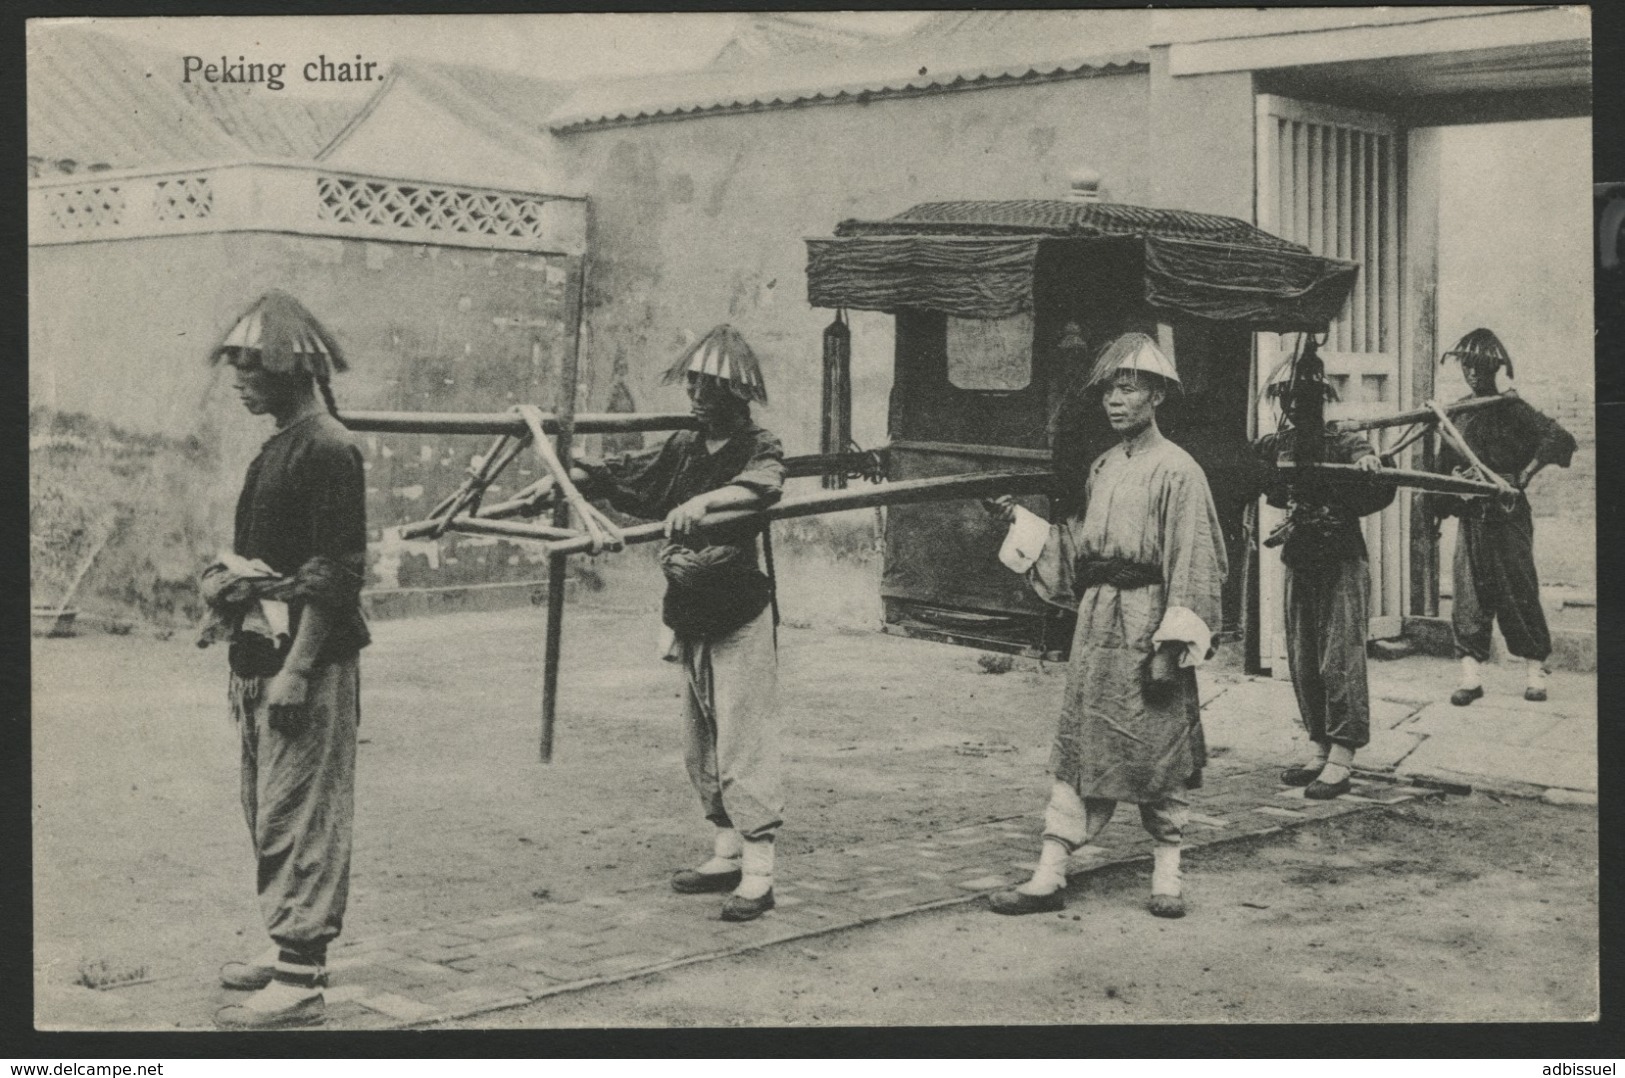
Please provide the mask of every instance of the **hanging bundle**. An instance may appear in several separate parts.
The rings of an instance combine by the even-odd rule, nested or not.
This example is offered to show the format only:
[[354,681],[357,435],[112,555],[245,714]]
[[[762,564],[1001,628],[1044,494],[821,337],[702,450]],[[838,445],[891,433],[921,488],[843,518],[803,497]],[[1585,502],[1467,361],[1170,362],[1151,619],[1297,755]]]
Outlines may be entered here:
[[1318,353],[1318,346],[1313,336],[1305,335],[1301,352],[1294,363],[1284,402],[1284,409],[1291,422],[1294,432],[1294,459],[1301,464],[1316,464],[1325,462],[1325,408],[1331,387],[1326,378],[1325,365]]
[[[851,447],[851,335],[845,309],[840,309],[823,334],[823,385],[820,453],[827,455],[846,453]],[[845,473],[839,470],[823,475],[822,486],[826,489],[844,489],[847,485]]]

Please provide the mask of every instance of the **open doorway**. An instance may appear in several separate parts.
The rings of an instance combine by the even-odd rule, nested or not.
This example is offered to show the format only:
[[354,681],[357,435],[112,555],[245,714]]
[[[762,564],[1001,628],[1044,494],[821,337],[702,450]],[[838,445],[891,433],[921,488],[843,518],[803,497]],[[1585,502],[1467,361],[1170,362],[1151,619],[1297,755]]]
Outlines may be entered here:
[[[1561,119],[1416,129],[1410,133],[1413,160],[1434,162],[1429,170],[1413,169],[1413,201],[1427,198],[1431,191],[1414,187],[1417,181],[1450,197],[1436,199],[1436,295],[1433,326],[1432,397],[1447,402],[1467,393],[1455,362],[1440,365],[1438,357],[1466,332],[1483,325],[1501,337],[1513,359],[1515,377],[1501,382],[1568,429],[1580,443],[1570,468],[1541,472],[1528,489],[1535,522],[1535,558],[1548,617],[1554,630],[1593,631],[1595,580],[1595,457],[1591,221],[1591,135],[1589,118]],[[1455,521],[1445,521],[1439,535],[1437,612],[1442,619],[1450,617]]]

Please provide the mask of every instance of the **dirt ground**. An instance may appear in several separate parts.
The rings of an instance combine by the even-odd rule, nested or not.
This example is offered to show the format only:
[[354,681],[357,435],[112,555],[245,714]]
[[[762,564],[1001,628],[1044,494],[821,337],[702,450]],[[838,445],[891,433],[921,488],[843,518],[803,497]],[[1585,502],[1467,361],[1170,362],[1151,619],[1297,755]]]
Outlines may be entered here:
[[[1144,866],[1111,870],[1076,888],[1067,914],[1005,920],[973,908],[951,909],[561,997],[474,1020],[473,1026],[630,1026],[1087,1022],[1584,1020],[1597,1006],[1596,812],[1478,796],[1372,813],[1189,858],[1190,917],[1160,922],[1143,912]],[[537,761],[541,611],[532,609],[380,622],[364,661],[355,866],[345,938],[357,941],[415,926],[502,913],[535,902],[647,886],[700,855],[709,838],[682,773],[676,675],[654,657],[655,621],[647,598],[614,587],[571,609],[556,762]],[[237,803],[235,732],[226,717],[224,655],[142,633],[34,642],[35,981],[42,1015],[73,992],[112,1004],[119,994],[82,991],[123,981],[209,977],[219,962],[262,947],[248,842]],[[866,599],[828,574],[824,593],[789,591],[780,654],[789,804],[780,871],[793,876],[798,855],[1038,811],[1048,789],[1043,770],[1062,670],[1026,662],[995,676],[970,651],[852,629]],[[1290,715],[1259,715],[1257,723],[1290,724]]]
[[458,1026],[505,1027],[1019,1024],[1294,1022],[1576,1021],[1596,1015],[1596,907],[1594,819],[1585,812],[1480,796],[1349,816],[1296,834],[1198,852],[1185,860],[1190,912],[1183,921],[1159,921],[1143,911],[1147,869],[1128,865],[1073,882],[1066,913],[1004,919],[976,906],[931,913],[538,1003]]

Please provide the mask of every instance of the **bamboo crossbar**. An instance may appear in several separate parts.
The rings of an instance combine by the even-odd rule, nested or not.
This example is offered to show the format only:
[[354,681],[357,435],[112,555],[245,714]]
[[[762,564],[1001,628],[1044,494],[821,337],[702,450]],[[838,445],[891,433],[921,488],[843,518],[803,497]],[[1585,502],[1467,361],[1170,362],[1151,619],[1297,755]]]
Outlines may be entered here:
[[[537,539],[549,541],[574,539],[581,534],[577,531],[540,524],[474,517],[459,517],[449,523],[446,530],[468,534]],[[403,538],[418,538],[428,533],[434,522],[421,522],[402,529]],[[416,533],[411,533],[411,529],[419,529]]]
[[1289,483],[1297,479],[1310,480],[1316,472],[1335,481],[1348,480],[1413,488],[1427,492],[1468,496],[1492,496],[1502,493],[1499,487],[1492,484],[1429,472],[1400,469],[1385,468],[1378,472],[1366,472],[1352,465],[1326,463],[1300,466],[1292,462],[1281,462],[1274,466],[1284,471],[1298,473],[1286,479]]
[[[1364,419],[1333,420],[1330,424],[1332,429],[1341,432],[1352,432],[1401,426],[1422,422],[1434,422],[1438,417],[1428,405],[1420,408],[1390,416]],[[1477,410],[1518,397],[1516,391],[1509,389],[1497,395],[1486,397],[1477,397],[1440,406],[1447,416]]]
[[1492,483],[1504,494],[1512,495],[1516,492],[1509,483],[1497,473],[1488,468],[1480,459],[1450,419],[1448,414],[1435,402],[1429,402],[1428,406],[1436,414],[1441,437],[1466,459],[1470,466],[1488,481]]
[[[700,525],[705,528],[733,526],[753,519],[778,520],[860,508],[1046,491],[1054,479],[1053,472],[1037,471],[982,473],[886,483],[866,488],[828,491],[784,500],[767,510],[729,510],[708,514]],[[579,532],[530,523],[500,519],[482,514],[478,517],[458,517],[446,530],[541,540],[550,543],[549,553],[566,554],[589,551],[591,540]],[[622,529],[622,536],[628,545],[653,541],[664,536],[664,522],[653,522]],[[402,526],[402,539],[422,538],[432,533],[438,521],[426,520]],[[485,513],[518,512],[518,501],[491,506]]]
[[[514,412],[480,413],[355,411],[339,412],[338,418],[349,430],[360,433],[431,434],[452,435],[507,435],[519,437],[528,435],[528,426]],[[581,413],[574,417],[574,434],[622,433],[698,429],[698,423],[690,413]],[[558,419],[553,413],[542,413],[542,427],[549,435],[558,433]]]
[[[733,526],[753,520],[775,521],[851,509],[1042,492],[1053,484],[1054,474],[1046,471],[982,473],[895,482],[862,489],[832,490],[784,500],[766,510],[727,510],[708,514],[700,523],[704,529]],[[666,533],[663,521],[627,527],[622,533],[628,545],[659,540]],[[590,539],[579,537],[549,544],[549,554],[572,554],[590,550]]]

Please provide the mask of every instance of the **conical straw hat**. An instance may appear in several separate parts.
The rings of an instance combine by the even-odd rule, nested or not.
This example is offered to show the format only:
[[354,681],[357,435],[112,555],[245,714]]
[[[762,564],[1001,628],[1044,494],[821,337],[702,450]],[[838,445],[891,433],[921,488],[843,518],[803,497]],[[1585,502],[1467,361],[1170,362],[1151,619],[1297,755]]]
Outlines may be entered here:
[[1110,380],[1119,370],[1132,370],[1159,376],[1176,388],[1181,383],[1173,361],[1161,351],[1150,337],[1143,333],[1131,332],[1119,336],[1104,349],[1096,362],[1090,381],[1091,386]]
[[219,362],[232,350],[259,353],[261,368],[278,373],[300,370],[322,379],[330,378],[334,373],[346,370],[348,365],[332,335],[292,296],[280,290],[272,290],[255,302],[235,323],[210,353],[211,362]]
[[731,391],[740,398],[766,404],[768,399],[764,378],[757,358],[741,334],[731,326],[724,324],[714,328],[708,334],[686,350],[666,372],[663,381],[668,384],[682,380],[690,375],[714,378],[728,384]]
[[1487,328],[1477,328],[1464,335],[1455,345],[1441,357],[1441,361],[1454,356],[1461,362],[1479,361],[1492,363],[1497,367],[1505,365],[1510,375],[1514,374],[1510,355],[1495,333]]

